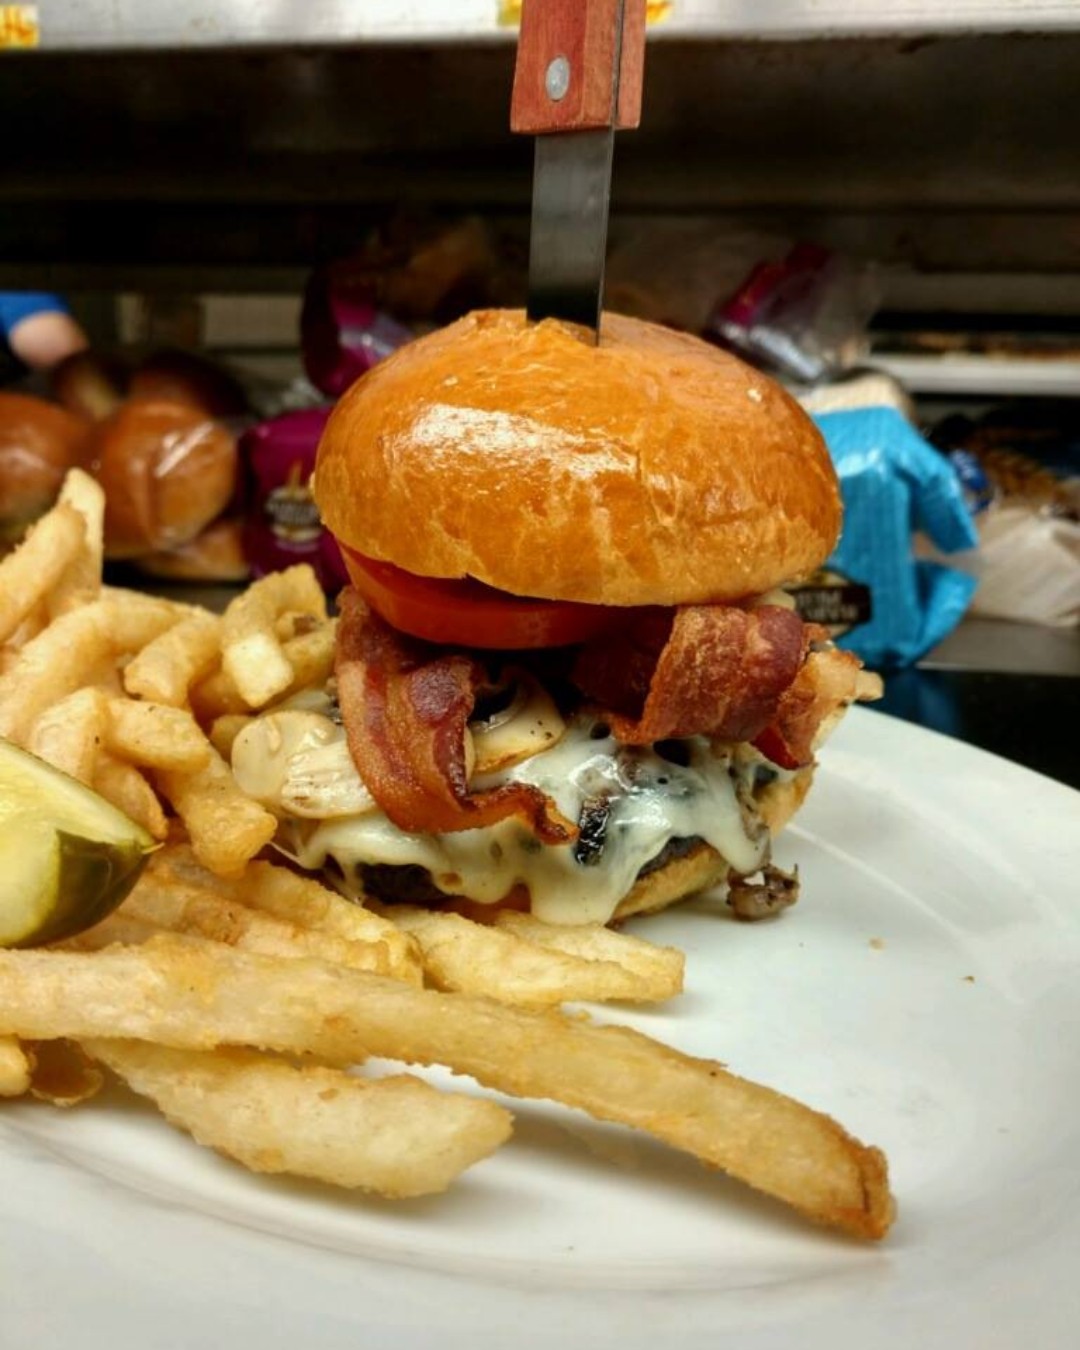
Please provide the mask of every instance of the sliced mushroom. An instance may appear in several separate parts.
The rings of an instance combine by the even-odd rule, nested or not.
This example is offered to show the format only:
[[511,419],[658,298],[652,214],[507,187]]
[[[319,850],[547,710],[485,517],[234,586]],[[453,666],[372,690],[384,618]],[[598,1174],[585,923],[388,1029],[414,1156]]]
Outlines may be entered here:
[[512,672],[515,688],[511,700],[487,719],[470,722],[471,748],[470,772],[482,775],[506,769],[552,747],[562,738],[566,728],[564,720],[550,697],[534,678],[522,672]]
[[297,709],[283,709],[255,719],[238,734],[232,749],[232,769],[241,789],[272,809],[303,818],[321,819],[366,814],[377,806],[358,774],[349,753],[343,731],[325,716]]

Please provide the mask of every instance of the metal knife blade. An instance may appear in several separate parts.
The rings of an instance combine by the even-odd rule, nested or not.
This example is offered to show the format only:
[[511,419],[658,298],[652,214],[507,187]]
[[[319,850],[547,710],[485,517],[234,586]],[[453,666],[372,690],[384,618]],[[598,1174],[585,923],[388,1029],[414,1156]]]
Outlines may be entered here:
[[537,137],[535,146],[529,267],[528,317],[535,320],[554,316],[581,324],[597,332],[602,308],[614,139],[614,127]]
[[511,111],[511,129],[536,136],[530,250],[528,316],[533,319],[559,317],[587,326],[597,341],[602,306],[614,137],[616,129],[635,126],[639,121],[645,40],[645,0],[524,0]]

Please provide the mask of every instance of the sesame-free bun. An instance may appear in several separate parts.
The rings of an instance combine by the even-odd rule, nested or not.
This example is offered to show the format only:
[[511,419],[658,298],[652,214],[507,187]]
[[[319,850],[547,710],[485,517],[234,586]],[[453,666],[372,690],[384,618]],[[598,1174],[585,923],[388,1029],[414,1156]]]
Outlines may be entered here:
[[779,386],[738,359],[691,336],[627,317],[605,314],[598,347],[583,329],[557,320],[529,323],[521,311],[480,311],[406,346],[362,377],[342,398],[323,433],[313,487],[325,524],[345,545],[423,576],[476,579],[518,595],[625,606],[723,601],[763,592],[813,571],[829,555],[840,529],[840,503],[836,479],[823,440],[811,420]]
[[[699,839],[689,852],[640,877],[616,908],[614,919],[618,921],[639,914],[656,912],[724,881],[728,873],[728,864],[716,850]],[[812,784],[814,768],[811,764],[798,770],[789,777],[778,779],[754,794],[758,813],[773,839],[777,836],[801,806]]]
[[130,398],[186,404],[201,410],[209,417],[228,418],[244,415],[248,407],[245,393],[234,377],[221,366],[205,357],[182,350],[163,350],[148,357],[130,379]]
[[81,418],[98,421],[113,413],[123,400],[127,377],[126,371],[119,361],[89,349],[84,349],[68,356],[49,372],[49,382],[54,393],[62,405]]
[[68,469],[83,464],[86,456],[89,424],[64,409],[32,396],[0,391],[0,542],[17,541],[25,527],[53,505]]
[[95,427],[93,435],[93,470],[106,492],[105,549],[109,558],[130,558],[180,547],[193,539],[223,511],[233,497],[237,470],[237,449],[234,434],[196,408],[180,403],[131,399]]
[[136,559],[138,570],[146,575],[170,581],[188,581],[241,582],[250,578],[251,570],[242,546],[242,521],[233,517],[224,517],[214,522],[189,542],[170,551],[145,554]]

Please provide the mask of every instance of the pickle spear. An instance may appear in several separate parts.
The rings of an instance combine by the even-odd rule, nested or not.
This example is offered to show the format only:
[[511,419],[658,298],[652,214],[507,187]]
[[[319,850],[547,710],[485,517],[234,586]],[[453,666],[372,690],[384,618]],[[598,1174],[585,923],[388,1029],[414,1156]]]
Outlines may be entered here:
[[152,836],[92,790],[7,741],[0,738],[0,946],[32,946],[56,941],[91,927],[118,906],[131,889],[155,843]]

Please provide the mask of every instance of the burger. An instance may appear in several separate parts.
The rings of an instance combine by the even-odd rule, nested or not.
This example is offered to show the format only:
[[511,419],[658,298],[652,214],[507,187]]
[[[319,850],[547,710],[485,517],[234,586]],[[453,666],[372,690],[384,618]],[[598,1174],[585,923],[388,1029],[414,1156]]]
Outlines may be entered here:
[[280,843],[305,868],[325,868],[345,891],[473,911],[490,904],[526,908],[554,923],[610,922],[724,882],[736,914],[757,918],[791,903],[797,881],[771,864],[769,843],[806,796],[820,740],[848,704],[878,691],[854,655],[834,648],[824,629],[803,622],[784,588],[816,571],[835,546],[842,518],[837,481],[819,431],[787,392],[734,357],[691,336],[618,315],[605,315],[599,345],[573,324],[486,310],[414,342],[365,374],[340,401],[323,434],[312,486],[323,520],[340,545],[352,584],[341,594],[335,681],[326,693],[304,694],[254,721],[236,739],[232,757],[238,780],[282,817]]

